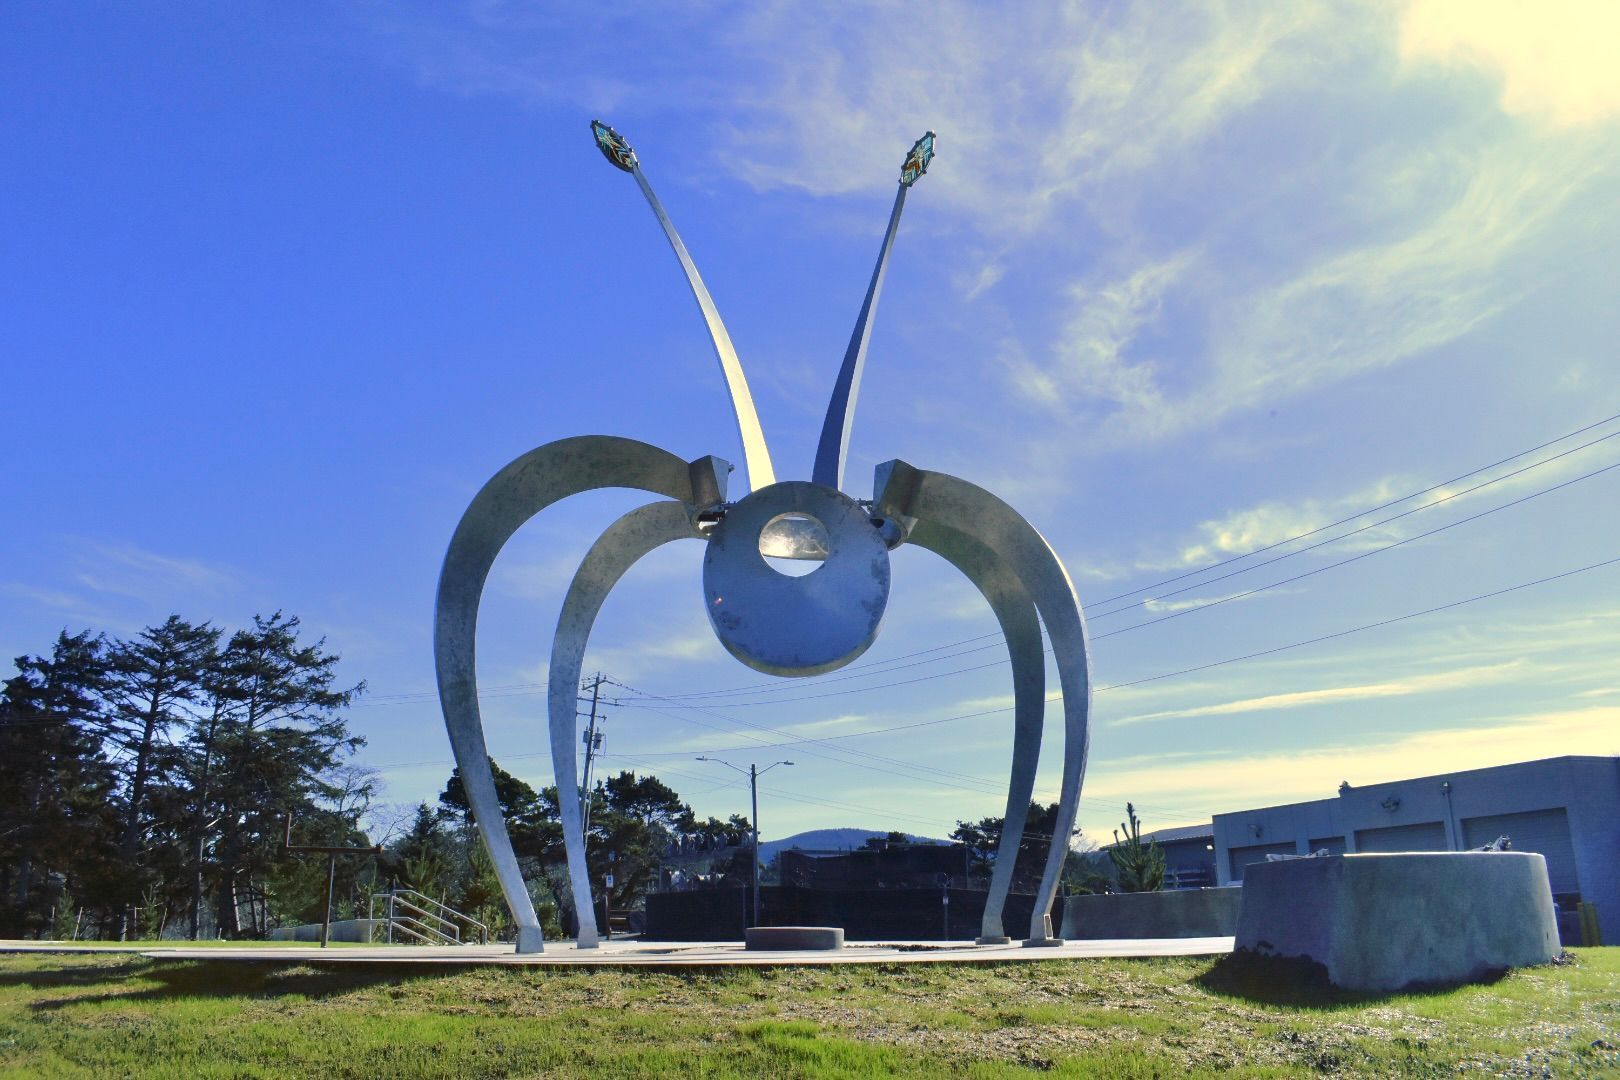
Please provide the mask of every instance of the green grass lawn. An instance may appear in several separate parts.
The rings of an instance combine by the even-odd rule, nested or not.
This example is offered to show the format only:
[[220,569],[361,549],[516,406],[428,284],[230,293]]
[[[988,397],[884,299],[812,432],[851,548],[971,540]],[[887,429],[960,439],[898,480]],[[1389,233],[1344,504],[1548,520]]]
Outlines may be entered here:
[[1061,1076],[1140,1077],[1351,1075],[1392,1076],[1620,1076],[1620,948],[1576,950],[1568,963],[1516,972],[1491,984],[1431,993],[1360,999],[1205,958],[1070,961],[987,965],[867,965],[827,968],[640,970],[469,967],[428,973],[401,967],[153,960],[130,954],[0,954],[0,1076],[282,1077],[611,1076],[1020,1076],[1042,1071]]
[[[28,945],[36,944],[89,951],[115,951],[213,948],[232,949],[305,949],[319,946],[318,941],[294,941],[203,939],[199,940],[175,939],[144,939],[125,941],[95,939],[91,940],[63,941],[43,940],[38,942],[26,941],[19,944]],[[363,943],[329,941],[329,948],[362,947]],[[4,955],[8,946],[6,942],[0,942],[0,956]]]

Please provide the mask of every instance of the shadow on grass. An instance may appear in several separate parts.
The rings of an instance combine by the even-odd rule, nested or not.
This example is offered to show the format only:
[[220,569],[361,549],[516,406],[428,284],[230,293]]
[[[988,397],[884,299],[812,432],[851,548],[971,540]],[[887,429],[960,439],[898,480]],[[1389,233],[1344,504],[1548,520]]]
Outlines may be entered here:
[[1495,971],[1464,984],[1414,985],[1394,991],[1380,993],[1350,991],[1333,986],[1324,965],[1303,957],[1288,958],[1261,956],[1248,952],[1236,952],[1220,958],[1205,972],[1195,977],[1193,982],[1210,992],[1259,1004],[1291,1006],[1314,1009],[1350,1008],[1383,1002],[1398,997],[1447,995],[1466,986],[1495,984],[1508,974],[1505,970]]
[[[24,988],[46,993],[28,1004],[32,1010],[49,1011],[91,1002],[155,1002],[188,998],[237,998],[260,999],[294,996],[317,1000],[381,986],[396,986],[481,971],[528,980],[625,977],[620,969],[491,968],[480,964],[437,963],[430,966],[409,962],[325,963],[305,959],[283,960],[271,954],[260,959],[176,960],[124,956],[112,963],[51,966],[28,971],[0,972],[0,988]],[[760,979],[757,968],[677,968],[657,973],[701,990],[741,978]],[[50,991],[82,991],[99,986],[103,992],[54,996]]]
[[0,988],[15,987],[46,991],[104,986],[105,993],[42,998],[30,1003],[30,1009],[48,1011],[90,1002],[153,1002],[186,998],[262,998],[294,996],[318,999],[383,985],[395,985],[414,980],[459,973],[467,968],[449,965],[426,973],[418,965],[347,965],[319,966],[304,962],[290,964],[269,962],[148,960],[114,966],[78,966],[0,973]]

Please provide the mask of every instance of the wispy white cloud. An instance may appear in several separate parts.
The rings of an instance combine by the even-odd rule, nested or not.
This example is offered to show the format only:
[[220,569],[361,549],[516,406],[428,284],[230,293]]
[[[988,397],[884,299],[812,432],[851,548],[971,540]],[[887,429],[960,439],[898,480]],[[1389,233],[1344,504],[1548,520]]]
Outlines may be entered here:
[[[1341,523],[1332,530],[1308,538],[1309,545],[1343,534],[1349,538],[1334,543],[1329,551],[1335,556],[1379,547],[1445,521],[1443,516],[1416,513],[1432,507],[1440,514],[1487,499],[1508,501],[1534,490],[1545,489],[1609,463],[1598,456],[1616,445],[1612,440],[1577,451],[1580,441],[1552,448],[1456,483],[1422,487],[1433,479],[1390,475],[1333,497],[1307,497],[1296,501],[1270,500],[1196,524],[1193,537],[1180,541],[1171,555],[1139,560],[1138,569],[1153,572],[1197,567],[1272,546]],[[1585,441],[1601,439],[1607,432],[1594,432]],[[1415,498],[1402,498],[1413,490],[1420,492]]]
[[[1085,795],[1100,800],[1159,801],[1212,814],[1266,805],[1330,796],[1341,780],[1367,784],[1441,772],[1487,767],[1560,754],[1620,754],[1620,706],[1596,707],[1481,719],[1474,723],[1441,728],[1371,745],[1351,741],[1304,751],[1284,750],[1222,754],[1131,768],[1116,768],[1099,761],[1088,774]],[[1094,821],[1085,810],[1081,817],[1088,827],[1104,828],[1108,821]]]
[[1514,137],[1481,151],[1423,156],[1406,166],[1459,171],[1470,178],[1464,189],[1435,206],[1425,208],[1391,235],[1329,255],[1293,276],[1251,294],[1217,330],[1212,346],[1213,378],[1197,397],[1200,414],[1221,413],[1283,398],[1364,372],[1417,357],[1463,336],[1518,299],[1527,284],[1508,272],[1511,258],[1544,233],[1578,192],[1601,173],[1602,157],[1579,145],[1529,143]]
[[1170,416],[1152,361],[1144,358],[1128,359],[1126,353],[1144,324],[1157,317],[1165,294],[1196,261],[1191,253],[1183,252],[1136,267],[1128,276],[1096,287],[1072,286],[1069,299],[1074,313],[1067,323],[1050,364],[1034,364],[1019,354],[1008,356],[1015,386],[1027,397],[1049,406],[1061,406],[1071,394],[1112,403],[1121,410],[1144,417]]
[[627,680],[639,680],[679,665],[717,658],[722,652],[712,630],[706,623],[694,623],[683,619],[683,626],[629,645],[594,648],[587,654],[587,663],[615,673]]
[[115,633],[131,633],[185,605],[215,601],[241,589],[245,578],[240,572],[221,563],[149,551],[131,543],[70,538],[64,547],[69,585],[47,586],[14,582],[0,584],[0,592],[20,597],[82,625]]
[[1593,698],[1620,695],[1620,687],[1614,686],[1605,686],[1591,689],[1579,692],[1573,696],[1579,698]]
[[1620,39],[1620,10],[1605,0],[1556,0],[1530,5],[1507,0],[1415,0],[1407,6],[1400,19],[1399,49],[1403,61],[1414,68],[1430,64],[1484,69],[1500,81],[1500,106],[1508,113],[1536,118],[1561,126],[1588,124],[1620,116],[1620,65],[1615,64],[1614,42]]
[[127,623],[106,610],[102,605],[80,594],[60,589],[44,588],[18,582],[0,583],[0,593],[20,598],[88,626],[99,628],[122,627]]
[[97,592],[110,593],[140,600],[161,600],[176,593],[218,595],[239,587],[240,579],[237,571],[198,559],[173,556],[148,551],[131,543],[79,541],[81,570],[76,576],[79,583]]
[[[926,127],[940,132],[940,163],[925,183],[941,227],[963,235],[957,289],[976,302],[1034,282],[1068,282],[1044,302],[1067,311],[1055,328],[1035,319],[1001,348],[1005,389],[1089,434],[1063,440],[1070,455],[1090,445],[1155,441],[1434,352],[1510,308],[1536,281],[1518,268],[1614,162],[1614,138],[1559,126],[1490,124],[1499,104],[1474,94],[1465,110],[1432,109],[1412,88],[1412,78],[1474,79],[1486,69],[1505,79],[1500,108],[1552,104],[1554,117],[1610,115],[1614,66],[1601,63],[1602,6],[1493,7],[1483,17],[1452,18],[1444,0],[1410,6],[1240,4],[1209,7],[933,4],[923,17],[908,7],[826,8],[787,3],[745,11],[607,9],[569,16],[542,5],[482,4],[462,24],[382,13],[366,16],[434,82],[463,90],[648,112],[676,108],[708,117],[711,167],[764,190],[794,189],[826,198],[890,190],[902,150]],[[1234,164],[1220,147],[1251,116],[1283,127],[1306,112],[1338,109],[1347,91],[1401,120],[1337,124],[1336,146],[1269,143],[1265,158]],[[1269,235],[1263,225],[1309,205],[1324,226]],[[724,80],[668,56],[672,35],[728,73]],[[1183,205],[1193,190],[1215,206]]]
[[1273,598],[1292,594],[1297,590],[1272,589],[1260,593],[1246,591],[1226,594],[1221,596],[1201,597],[1174,601],[1149,598],[1143,600],[1141,606],[1151,613],[1162,614],[1171,614],[1249,598]]
[[1237,700],[1127,716],[1114,721],[1114,726],[1124,726],[1153,721],[1209,716],[1242,714],[1362,700],[1408,696],[1416,694],[1472,688],[1524,676],[1526,666],[1521,660],[1420,675],[1375,683],[1316,688],[1310,690],[1271,694]]

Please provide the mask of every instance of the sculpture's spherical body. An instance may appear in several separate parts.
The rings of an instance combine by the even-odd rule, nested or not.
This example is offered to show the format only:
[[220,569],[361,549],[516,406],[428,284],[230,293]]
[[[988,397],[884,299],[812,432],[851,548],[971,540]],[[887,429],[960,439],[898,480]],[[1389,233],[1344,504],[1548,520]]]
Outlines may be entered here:
[[[706,608],[719,641],[740,661],[761,672],[782,676],[808,676],[838,669],[861,655],[876,637],[891,588],[888,548],[866,510],[836,489],[808,482],[788,481],[762,488],[731,506],[710,534],[703,575]],[[766,554],[819,560],[819,566],[802,576],[790,576],[770,566]]]

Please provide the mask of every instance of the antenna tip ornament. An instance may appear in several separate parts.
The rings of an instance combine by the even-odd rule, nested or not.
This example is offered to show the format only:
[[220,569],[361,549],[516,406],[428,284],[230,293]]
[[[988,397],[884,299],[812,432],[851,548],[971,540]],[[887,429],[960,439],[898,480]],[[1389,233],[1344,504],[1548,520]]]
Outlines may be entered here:
[[936,134],[932,131],[928,131],[914,143],[903,162],[901,172],[900,182],[903,186],[910,187],[925,173],[934,156]]
[[610,164],[622,171],[631,172],[638,168],[639,162],[635,153],[626,140],[614,128],[594,119],[591,123],[592,133],[598,147]]

